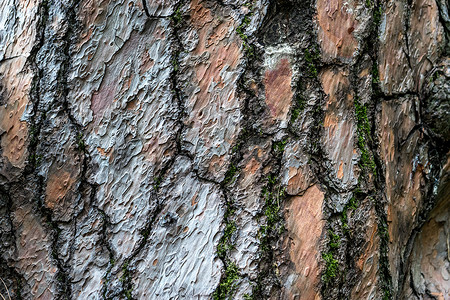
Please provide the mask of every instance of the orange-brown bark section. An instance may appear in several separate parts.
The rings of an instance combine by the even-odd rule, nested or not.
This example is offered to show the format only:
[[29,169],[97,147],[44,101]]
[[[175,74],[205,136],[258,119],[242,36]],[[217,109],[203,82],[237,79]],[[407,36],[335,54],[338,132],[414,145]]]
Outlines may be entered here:
[[324,59],[345,58],[351,58],[357,49],[358,43],[353,34],[353,33],[358,26],[358,23],[348,2],[343,0],[317,0],[317,22],[319,26],[318,36],[324,58]]
[[295,196],[288,200],[285,212],[287,235],[285,242],[285,246],[289,251],[289,255],[292,266],[288,267],[287,273],[285,275],[285,285],[283,292],[285,299],[321,299],[318,287],[320,280],[320,269],[319,265],[320,259],[320,240],[324,229],[325,221],[322,212],[324,198],[324,194],[320,189],[318,185],[313,185],[301,196]]
[[289,60],[287,58],[283,58],[278,63],[273,70],[266,70],[264,78],[265,92],[265,100],[272,117],[278,120],[286,120],[293,94],[291,87],[292,72]]

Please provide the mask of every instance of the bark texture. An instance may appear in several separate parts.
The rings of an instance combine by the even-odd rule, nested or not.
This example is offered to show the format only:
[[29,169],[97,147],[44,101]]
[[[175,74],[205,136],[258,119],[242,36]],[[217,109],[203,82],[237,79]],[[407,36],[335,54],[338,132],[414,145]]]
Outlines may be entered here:
[[450,299],[450,17],[446,0],[1,0],[0,5],[0,249],[0,294],[16,299]]

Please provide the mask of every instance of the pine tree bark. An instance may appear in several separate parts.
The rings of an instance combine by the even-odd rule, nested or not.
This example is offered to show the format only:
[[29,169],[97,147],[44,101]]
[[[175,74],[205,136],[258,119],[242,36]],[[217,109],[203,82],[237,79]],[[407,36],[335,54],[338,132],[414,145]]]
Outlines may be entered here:
[[443,0],[210,0],[2,0],[0,6],[0,260],[1,296],[19,299],[450,299],[450,21],[447,2]]

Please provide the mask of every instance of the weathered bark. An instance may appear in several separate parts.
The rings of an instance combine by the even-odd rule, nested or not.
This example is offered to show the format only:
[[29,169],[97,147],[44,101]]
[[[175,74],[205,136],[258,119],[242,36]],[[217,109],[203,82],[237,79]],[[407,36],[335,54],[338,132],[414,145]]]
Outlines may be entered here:
[[209,1],[205,0],[5,0],[0,2],[0,277],[6,284],[0,288],[2,296],[20,299],[450,299],[450,22],[447,2],[443,0],[234,0]]

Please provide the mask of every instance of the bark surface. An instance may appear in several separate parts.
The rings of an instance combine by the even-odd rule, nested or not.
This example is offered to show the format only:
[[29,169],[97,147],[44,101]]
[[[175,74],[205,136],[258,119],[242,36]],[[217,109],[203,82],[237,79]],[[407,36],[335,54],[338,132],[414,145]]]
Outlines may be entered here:
[[4,0],[0,2],[0,213],[0,294],[13,299],[450,299],[450,6],[443,0]]

